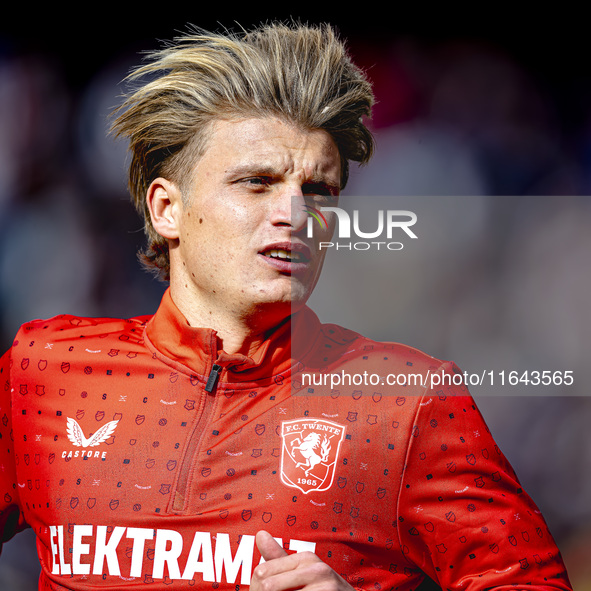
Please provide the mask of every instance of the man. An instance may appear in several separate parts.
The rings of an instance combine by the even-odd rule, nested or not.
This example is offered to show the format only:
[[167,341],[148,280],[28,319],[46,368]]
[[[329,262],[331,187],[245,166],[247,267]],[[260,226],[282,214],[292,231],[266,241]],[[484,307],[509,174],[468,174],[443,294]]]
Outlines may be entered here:
[[[372,151],[372,138],[362,121],[373,101],[370,86],[328,28],[268,26],[239,37],[195,34],[178,40],[134,75],[151,79],[128,97],[113,128],[131,141],[130,189],[137,207],[144,212],[149,243],[142,259],[171,283],[155,316],[120,320],[65,316],[24,324],[1,364],[1,516],[5,540],[28,524],[38,536],[42,589],[136,588],[313,589],[415,589],[427,574],[443,588],[482,589],[570,589],[561,559],[537,508],[521,488],[464,387],[457,384],[455,367],[405,346],[375,342],[340,327],[322,324],[305,304],[319,276],[324,256],[317,245],[331,236],[335,219],[307,238],[308,209],[334,205],[347,179],[349,160],[366,162]],[[380,387],[350,383],[336,390],[317,378],[332,374],[398,376],[398,385]]]

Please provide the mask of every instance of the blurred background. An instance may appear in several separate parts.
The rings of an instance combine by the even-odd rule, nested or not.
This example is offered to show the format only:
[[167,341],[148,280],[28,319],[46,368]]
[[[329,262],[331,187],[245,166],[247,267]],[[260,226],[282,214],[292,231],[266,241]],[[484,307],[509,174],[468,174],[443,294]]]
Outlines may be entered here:
[[[106,10],[63,16],[49,10],[19,15],[19,9],[0,24],[0,341],[7,350],[20,323],[65,312],[91,316],[130,316],[154,312],[165,286],[140,269],[135,256],[144,240],[142,224],[129,202],[125,178],[125,146],[107,137],[107,115],[118,103],[122,79],[144,52],[186,30],[187,22],[212,30],[293,16],[307,22],[330,22],[341,31],[355,60],[373,81],[378,101],[372,125],[377,140],[377,156],[368,167],[353,170],[347,192],[352,207],[369,211],[368,232],[375,220],[370,209],[409,209],[418,213],[417,241],[400,253],[329,253],[322,279],[311,303],[323,321],[340,323],[377,339],[404,342],[443,359],[452,359],[465,371],[502,370],[574,370],[575,382],[570,388],[478,387],[472,389],[497,442],[512,463],[526,489],[540,507],[564,555],[575,590],[591,590],[591,401],[584,378],[589,359],[590,313],[591,70],[588,63],[587,38],[575,13],[546,14],[536,11],[535,20],[500,10],[476,13],[394,7],[359,14],[305,9],[294,11],[233,10],[230,19],[190,9],[164,15],[130,7],[125,17]],[[10,591],[35,590],[38,571],[32,532],[26,531],[5,546],[0,561],[0,588]]]

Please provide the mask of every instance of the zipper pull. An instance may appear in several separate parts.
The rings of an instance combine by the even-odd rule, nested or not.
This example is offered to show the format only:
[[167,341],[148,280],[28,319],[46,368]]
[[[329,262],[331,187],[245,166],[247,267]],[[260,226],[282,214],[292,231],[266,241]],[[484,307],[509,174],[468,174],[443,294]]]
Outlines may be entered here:
[[214,364],[210,373],[205,387],[205,391],[211,393],[214,389],[216,385],[218,379],[221,374],[223,367],[217,364]]

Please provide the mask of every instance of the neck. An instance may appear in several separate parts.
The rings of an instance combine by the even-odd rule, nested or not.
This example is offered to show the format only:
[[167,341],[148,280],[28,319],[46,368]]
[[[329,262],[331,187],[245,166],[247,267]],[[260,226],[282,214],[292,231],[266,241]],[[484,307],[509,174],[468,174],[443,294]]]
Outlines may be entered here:
[[224,350],[228,354],[234,354],[238,353],[249,356],[268,338],[269,334],[283,322],[292,313],[288,306],[282,305],[275,308],[267,305],[264,310],[250,310],[246,313],[235,308],[220,306],[213,307],[210,303],[191,297],[187,290],[175,289],[171,281],[170,296],[191,327],[206,328],[215,330]]

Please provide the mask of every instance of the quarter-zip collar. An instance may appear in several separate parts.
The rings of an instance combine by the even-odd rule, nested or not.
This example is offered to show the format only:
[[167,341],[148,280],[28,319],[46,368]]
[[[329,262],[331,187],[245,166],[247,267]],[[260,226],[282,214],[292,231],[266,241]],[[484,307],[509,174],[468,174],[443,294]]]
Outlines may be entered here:
[[177,369],[202,376],[209,376],[214,364],[222,367],[220,381],[233,382],[251,381],[267,378],[288,372],[292,366],[312,349],[320,333],[320,323],[314,312],[306,307],[287,319],[273,331],[251,356],[240,354],[227,354],[221,347],[221,342],[215,330],[190,326],[188,322],[173,301],[168,288],[156,313],[147,323],[145,333],[145,341],[161,360]]

